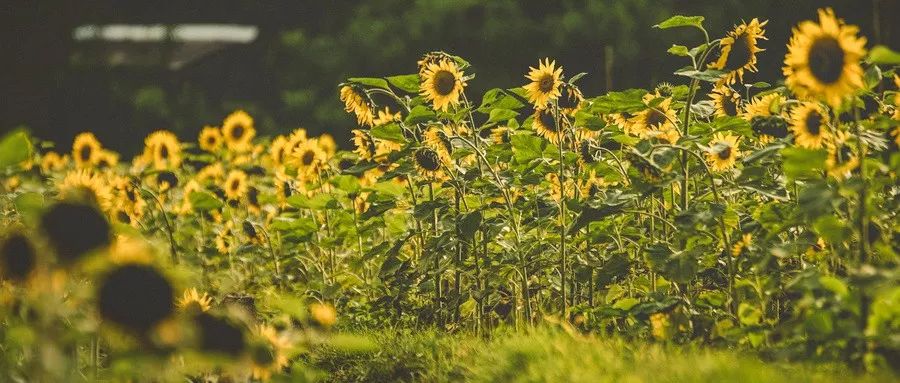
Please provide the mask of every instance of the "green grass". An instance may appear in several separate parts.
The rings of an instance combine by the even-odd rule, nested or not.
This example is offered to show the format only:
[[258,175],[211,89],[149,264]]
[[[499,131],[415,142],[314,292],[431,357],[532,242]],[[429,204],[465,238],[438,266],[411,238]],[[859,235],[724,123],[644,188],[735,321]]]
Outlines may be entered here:
[[496,334],[491,341],[464,335],[449,335],[431,331],[394,330],[364,333],[376,344],[370,351],[343,351],[332,348],[319,349],[310,354],[308,362],[328,375],[328,381],[347,382],[763,382],[767,383],[836,382],[876,382],[893,381],[893,377],[854,374],[848,367],[831,364],[802,364],[765,362],[748,353],[724,350],[699,349],[691,347],[628,342],[620,340],[600,339],[568,334],[557,330],[540,329],[525,333]]

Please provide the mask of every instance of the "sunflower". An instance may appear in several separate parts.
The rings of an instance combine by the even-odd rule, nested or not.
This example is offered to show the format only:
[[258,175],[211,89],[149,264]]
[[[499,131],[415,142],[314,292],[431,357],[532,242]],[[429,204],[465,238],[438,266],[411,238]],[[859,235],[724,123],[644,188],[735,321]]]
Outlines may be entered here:
[[286,137],[282,135],[277,135],[272,141],[270,145],[269,152],[270,157],[275,167],[279,167],[283,165],[285,161],[285,148],[288,141]]
[[212,300],[207,293],[200,294],[196,288],[191,288],[184,291],[183,295],[177,302],[177,307],[183,312],[191,314],[196,314],[209,311]]
[[200,148],[208,152],[217,152],[221,147],[224,140],[221,129],[211,126],[205,126],[201,131],[198,140]]
[[105,323],[111,323],[139,335],[145,335],[149,331],[162,323],[174,313],[175,305],[172,284],[165,275],[153,266],[139,263],[130,263],[121,265],[109,272],[99,281],[96,294],[98,310]]
[[309,306],[310,312],[310,317],[316,325],[326,328],[331,328],[337,321],[337,313],[334,307],[328,304],[318,303],[314,303]]
[[546,180],[551,185],[550,194],[552,199],[557,202],[561,202],[564,190],[566,199],[572,199],[574,196],[576,186],[574,182],[571,178],[566,178],[564,182],[560,183],[560,177],[555,173],[548,173],[545,178]]
[[748,233],[742,235],[741,239],[740,239],[732,246],[731,253],[732,257],[737,257],[746,252],[752,243],[752,234]]
[[764,117],[769,116],[782,115],[786,99],[779,93],[770,93],[760,97],[754,97],[746,106],[743,116],[746,120],[750,120],[754,117],[762,116]]
[[146,204],[139,191],[128,177],[115,177],[110,183],[112,186],[115,206],[122,211],[128,214],[132,224],[136,224],[135,221],[143,217],[144,211]]
[[293,190],[292,179],[282,172],[276,170],[274,179],[276,190],[276,192],[280,206],[283,207],[287,205],[287,199],[293,194]]
[[819,22],[805,21],[794,28],[785,58],[783,70],[786,85],[801,98],[813,98],[821,100],[833,107],[839,107],[844,97],[863,87],[863,70],[859,62],[866,54],[865,45],[867,39],[857,36],[858,27],[844,24],[843,20],[836,18],[832,9],[827,8],[818,10]]
[[223,166],[220,162],[216,162],[216,163],[208,165],[199,170],[196,174],[195,179],[200,183],[205,183],[209,181],[217,183],[223,180],[226,176],[225,171]]
[[288,161],[290,165],[297,168],[298,177],[302,180],[307,180],[319,174],[324,168],[327,163],[327,153],[321,149],[316,138],[313,138],[308,140],[290,154]]
[[374,104],[365,92],[363,88],[356,84],[343,85],[340,89],[340,100],[345,103],[345,111],[356,114],[358,124],[361,126],[372,126],[374,118]]
[[63,201],[57,203],[43,213],[40,219],[41,231],[45,234],[54,250],[58,260],[65,264],[71,264],[92,251],[106,248],[111,244],[112,238],[110,225],[102,213],[93,205],[68,201]]
[[713,100],[715,108],[714,116],[721,117],[732,117],[740,115],[741,101],[740,94],[729,87],[724,85],[715,87],[710,94],[710,98]]
[[791,111],[791,129],[794,134],[794,141],[798,146],[810,149],[817,149],[822,148],[830,136],[828,125],[829,121],[828,116],[817,103],[809,102],[803,102],[802,104]]
[[443,61],[448,60],[454,61],[453,56],[441,51],[435,51],[424,54],[421,59],[417,61],[418,72],[421,77],[430,64],[438,64]]
[[215,239],[216,249],[222,254],[228,254],[236,247],[237,243],[234,233],[231,226],[231,221],[227,221],[229,222],[220,230]]
[[66,198],[85,199],[99,207],[105,212],[109,211],[112,206],[112,195],[111,190],[105,179],[98,174],[87,170],[77,170],[68,172],[59,185],[59,193]]
[[561,138],[558,130],[559,126],[556,119],[551,110],[547,109],[536,109],[532,117],[532,127],[538,135],[548,140],[553,144],[558,145]]
[[240,170],[233,170],[228,173],[228,175],[223,186],[226,197],[230,200],[238,200],[246,194],[248,187],[247,174]]
[[177,168],[181,163],[181,148],[178,139],[172,132],[162,130],[151,133],[145,140],[145,145],[144,156],[152,160],[155,169],[160,170]]
[[378,126],[387,124],[392,122],[401,121],[401,113],[392,113],[388,107],[383,108],[385,109],[377,111],[377,117],[373,121],[374,126]]
[[333,137],[329,134],[325,133],[320,135],[317,139],[317,143],[320,149],[326,154],[326,158],[332,158],[336,154],[337,150],[337,145]]
[[76,167],[81,168],[89,168],[96,165],[102,146],[93,133],[89,132],[84,132],[77,135],[73,141],[72,152],[72,156],[75,161]]
[[740,154],[738,149],[739,137],[726,133],[724,134],[720,132],[715,134],[710,142],[706,155],[707,161],[713,171],[723,171],[732,168]]
[[446,112],[450,106],[456,106],[460,101],[460,97],[466,84],[463,78],[464,74],[452,60],[443,60],[438,63],[429,63],[421,76],[420,93],[426,100],[432,102],[434,110],[440,110]]
[[561,96],[559,99],[558,104],[564,114],[571,116],[574,116],[577,111],[580,110],[582,102],[584,101],[584,97],[579,88],[573,85],[563,82],[560,88]]
[[585,179],[579,181],[579,190],[582,197],[591,198],[595,196],[600,190],[605,188],[610,185],[603,177],[597,177],[595,171],[591,170]]
[[[630,126],[631,134],[635,134],[639,137],[644,139],[661,135],[670,138],[674,129],[677,132],[676,122],[677,116],[675,110],[671,108],[672,98],[665,98],[654,107],[650,107],[638,113],[632,117]],[[644,97],[644,102],[648,104],[653,100],[654,95],[648,95]]]
[[10,280],[20,282],[26,280],[36,268],[38,260],[38,253],[33,243],[29,237],[23,233],[13,232],[0,241],[0,281],[5,280]]
[[744,71],[756,72],[757,53],[763,51],[757,44],[757,40],[766,39],[763,28],[768,21],[759,22],[755,17],[751,22],[738,25],[725,37],[720,40],[720,54],[717,60],[709,65],[709,68],[726,71],[724,77],[720,80],[720,84],[733,84],[736,80],[742,82]]
[[224,136],[224,140],[230,150],[237,152],[242,152],[249,151],[252,147],[251,143],[256,134],[253,118],[249,114],[242,110],[236,110],[225,118],[221,129]]
[[850,141],[851,136],[847,133],[842,131],[838,131],[833,134],[832,139],[827,142],[827,148],[828,154],[826,160],[826,167],[828,175],[839,180],[848,178],[853,170],[859,166],[860,162],[859,157],[854,151]]
[[252,374],[253,378],[268,382],[274,372],[280,372],[281,369],[287,366],[289,361],[286,352],[291,347],[289,341],[284,337],[279,335],[273,327],[266,325],[259,325],[254,332],[254,340],[252,341],[249,349]]
[[402,147],[400,144],[393,141],[385,140],[378,140],[375,145],[375,153],[373,159],[380,164],[378,166],[389,165],[390,155],[400,150]]
[[416,169],[423,175],[434,178],[440,178],[442,164],[443,164],[441,155],[436,150],[426,146],[424,146],[416,150],[413,154],[413,158]]
[[532,82],[523,86],[528,100],[534,104],[536,108],[541,109],[545,108],[549,102],[555,100],[561,96],[560,89],[563,83],[561,80],[563,68],[561,66],[557,69],[555,60],[551,62],[547,57],[543,62],[539,60],[539,68],[530,67],[530,72],[524,76]]
[[424,144],[437,151],[445,162],[449,161],[453,147],[450,138],[454,134],[451,128],[446,125],[439,126],[432,126],[428,128],[424,134]]
[[511,138],[513,134],[513,130],[508,127],[504,126],[498,126],[491,131],[491,137],[492,141],[496,144],[507,144],[511,142]]
[[69,158],[67,155],[63,156],[53,151],[51,151],[44,154],[41,158],[41,164],[40,164],[42,172],[46,174],[53,171],[58,171],[63,169],[67,165]]
[[375,156],[375,150],[376,150],[374,141],[371,136],[367,131],[359,129],[352,130],[353,136],[353,140],[355,147],[354,152],[358,155],[360,159],[369,160]]
[[97,164],[96,164],[99,169],[107,169],[115,167],[118,163],[119,159],[119,154],[113,151],[104,149],[100,151],[97,160]]

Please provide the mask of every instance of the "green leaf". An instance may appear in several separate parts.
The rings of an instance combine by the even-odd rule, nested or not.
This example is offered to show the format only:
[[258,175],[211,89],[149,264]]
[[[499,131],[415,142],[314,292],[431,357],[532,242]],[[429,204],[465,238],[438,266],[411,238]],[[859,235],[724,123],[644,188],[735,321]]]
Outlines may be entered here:
[[840,243],[850,236],[850,232],[846,225],[839,219],[832,214],[820,216],[813,224],[813,230],[828,243]]
[[709,69],[708,70],[700,71],[694,69],[690,67],[684,67],[674,72],[674,74],[708,82],[716,82],[726,73],[725,71]]
[[608,94],[595,98],[591,100],[591,110],[596,113],[602,114],[621,113],[632,113],[646,109],[646,105],[643,101],[643,96],[647,94],[647,91],[640,89],[630,89],[619,92],[609,92]]
[[30,158],[32,154],[32,145],[28,135],[23,129],[19,129],[6,134],[0,141],[0,169],[20,164]]
[[796,147],[787,147],[781,150],[783,158],[783,169],[786,176],[792,179],[811,179],[820,178],[822,173],[825,169],[825,161],[828,154],[823,150],[815,150]]
[[402,129],[399,124],[395,123],[390,123],[386,124],[380,125],[371,128],[370,133],[372,137],[382,139],[399,143],[405,143],[406,141],[405,137],[403,136]]
[[21,216],[29,218],[37,218],[44,205],[44,199],[42,194],[35,192],[27,192],[16,196],[14,203],[16,210]]
[[408,75],[399,75],[387,77],[386,76],[386,80],[392,85],[406,92],[411,93],[419,93],[420,79],[418,74],[410,74]]
[[349,78],[348,81],[364,85],[371,87],[383,89],[390,90],[388,83],[385,79],[379,78]]
[[482,98],[482,101],[477,110],[478,112],[488,114],[494,109],[498,108],[505,109],[517,109],[527,105],[514,95],[520,95],[515,92],[519,92],[523,95],[525,91],[520,88],[515,89],[512,91],[508,91],[498,88],[494,88],[486,92]]
[[612,305],[613,308],[625,311],[629,311],[629,310],[640,302],[637,298],[622,298]]
[[328,207],[332,207],[336,205],[336,201],[328,194],[318,194],[314,197],[311,198],[300,194],[295,194],[287,199],[287,203],[292,206],[299,208],[305,208],[315,210],[319,210]]
[[654,25],[655,28],[666,29],[678,27],[695,27],[699,29],[703,30],[702,22],[706,19],[702,16],[690,16],[676,15],[658,24]]
[[491,110],[489,119],[486,125],[491,125],[505,122],[510,119],[515,118],[519,113],[513,110],[507,109],[496,108]]
[[750,326],[760,323],[762,318],[762,314],[760,310],[755,306],[745,302],[739,303],[738,313],[738,317],[741,324]]
[[428,107],[424,105],[417,105],[411,110],[403,122],[407,125],[413,125],[430,121],[435,118],[435,113]]
[[546,146],[546,141],[537,136],[524,134],[518,134],[510,137],[514,156],[517,162],[522,163],[526,163],[536,158],[540,158]]
[[900,53],[896,52],[885,46],[881,45],[877,45],[869,51],[868,61],[874,64],[889,65],[900,65]]
[[220,208],[225,204],[214,195],[208,192],[202,191],[194,191],[188,196],[192,209],[195,211],[211,211]]
[[690,54],[689,50],[686,46],[680,45],[674,45],[668,49],[667,52],[673,55],[678,56],[686,57],[690,56]]
[[460,221],[460,232],[463,238],[471,239],[481,224],[482,218],[482,212],[477,210],[472,212],[465,214]]
[[332,178],[330,182],[339,189],[344,191],[350,194],[355,194],[359,192],[361,187],[360,186],[359,180],[356,176],[348,175],[339,175]]

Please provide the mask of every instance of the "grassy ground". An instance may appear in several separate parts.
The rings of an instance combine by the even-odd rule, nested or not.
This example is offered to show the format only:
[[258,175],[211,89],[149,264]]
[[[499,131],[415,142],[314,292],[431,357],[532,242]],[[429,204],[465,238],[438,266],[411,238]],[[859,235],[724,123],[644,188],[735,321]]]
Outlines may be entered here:
[[329,381],[348,382],[657,382],[791,382],[883,382],[896,380],[888,376],[861,376],[840,365],[768,363],[745,353],[652,344],[640,344],[570,335],[561,331],[542,329],[527,334],[517,333],[496,336],[491,340],[481,340],[470,336],[448,335],[430,331],[396,331],[372,332],[365,334],[375,343],[369,350],[352,352],[321,348],[310,355],[309,363],[326,372]]

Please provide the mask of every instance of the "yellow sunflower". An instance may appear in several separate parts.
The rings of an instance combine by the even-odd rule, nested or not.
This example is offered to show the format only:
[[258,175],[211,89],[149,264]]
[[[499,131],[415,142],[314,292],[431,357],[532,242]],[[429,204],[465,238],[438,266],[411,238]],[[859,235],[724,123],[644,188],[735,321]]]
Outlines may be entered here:
[[177,168],[182,163],[180,143],[177,138],[172,132],[161,130],[151,133],[145,140],[145,145],[144,156],[152,161],[155,169],[160,170]]
[[320,135],[317,139],[318,144],[320,149],[325,152],[327,158],[331,158],[336,154],[337,150],[337,145],[334,139],[330,134],[325,133]]
[[848,178],[851,174],[859,165],[860,161],[852,146],[851,137],[848,133],[842,131],[838,131],[833,134],[832,139],[827,142],[828,155],[826,159],[826,167],[828,175],[836,179],[842,180]]
[[740,154],[738,149],[739,137],[726,133],[715,133],[709,144],[706,157],[711,169],[718,172],[732,168]]
[[785,84],[800,98],[813,98],[821,100],[833,107],[839,107],[844,98],[864,86],[863,81],[864,72],[859,62],[866,54],[866,39],[858,36],[858,27],[844,24],[843,20],[836,18],[832,9],[828,8],[818,10],[819,23],[808,21],[801,22],[793,31],[784,62],[783,73],[786,77]]
[[365,92],[361,87],[355,84],[343,85],[340,89],[340,100],[345,103],[345,110],[349,113],[354,113],[360,126],[372,126],[374,118],[374,105]]
[[432,178],[441,178],[442,173],[441,169],[443,164],[441,155],[435,150],[429,147],[425,146],[413,151],[413,160],[416,168],[421,175]]
[[44,174],[54,171],[58,171],[64,169],[68,162],[69,157],[67,155],[63,156],[53,151],[51,151],[44,154],[41,158],[41,169]]
[[741,239],[734,243],[731,250],[732,257],[737,257],[745,253],[747,249],[751,246],[752,242],[752,234],[748,233],[742,235]]
[[443,61],[450,60],[454,60],[452,56],[444,52],[438,51],[426,53],[417,63],[419,76],[420,75],[421,77],[430,64],[438,64]]
[[828,114],[823,111],[819,104],[811,102],[803,102],[802,104],[791,111],[791,129],[794,134],[794,141],[798,146],[810,149],[817,149],[822,148],[830,136],[829,127],[828,128],[829,120]]
[[196,288],[191,288],[184,291],[183,296],[178,300],[177,305],[181,311],[190,314],[196,314],[202,312],[207,312],[211,307],[212,299],[205,293],[200,294]]
[[720,117],[724,117],[728,116],[732,117],[741,115],[741,96],[730,87],[722,85],[723,86],[716,86],[710,94],[710,98],[713,100],[715,108],[715,116]]
[[99,169],[106,169],[114,167],[118,164],[120,154],[113,151],[104,149],[100,151],[97,160],[97,164],[96,164]]
[[248,187],[247,174],[240,170],[231,170],[228,174],[223,187],[226,197],[230,200],[239,200],[246,194]]
[[755,97],[746,105],[744,114],[743,115],[746,120],[752,120],[752,118],[761,116],[763,117],[774,116],[783,114],[783,107],[786,101],[784,97],[778,93],[770,93],[760,97]]
[[75,170],[68,173],[58,186],[59,194],[65,198],[86,199],[90,202],[96,204],[102,211],[107,212],[111,209],[113,196],[109,185],[103,177],[89,170]]
[[583,95],[579,88],[573,85],[563,82],[560,88],[561,96],[559,99],[558,104],[562,112],[567,115],[572,116],[579,110],[584,99]]
[[[676,123],[677,115],[674,109],[671,108],[671,98],[666,98],[654,107],[649,107],[633,116],[630,122],[630,134],[635,134],[641,138],[645,138],[656,137],[662,135],[668,139],[672,138],[672,134],[677,134],[677,128]],[[654,97],[652,94],[645,97],[645,102],[649,103]],[[678,137],[675,137],[676,142]]]
[[354,152],[358,155],[360,159],[369,160],[375,156],[375,151],[376,149],[374,140],[367,131],[359,129],[352,130],[353,136],[353,140],[355,147]]
[[277,373],[287,366],[289,361],[286,353],[291,347],[290,343],[285,336],[280,336],[273,327],[266,325],[259,325],[254,332],[254,337],[249,350],[249,356],[251,364],[252,378],[267,382],[272,377],[273,373]]
[[96,165],[102,146],[93,133],[89,132],[84,132],[77,135],[73,141],[72,152],[72,157],[75,162],[77,168],[89,168]]
[[201,149],[210,152],[215,152],[219,150],[223,143],[224,139],[221,130],[217,127],[207,126],[202,129],[198,139],[199,145]]
[[327,154],[320,147],[316,138],[313,138],[308,140],[299,147],[294,152],[290,153],[289,164],[297,168],[297,175],[300,180],[307,181],[314,179],[323,169],[327,162]]
[[220,230],[216,237],[215,241],[216,249],[222,254],[228,254],[236,247],[237,243],[232,226],[232,221],[228,221],[224,227]]
[[269,152],[270,157],[275,167],[279,167],[283,165],[285,161],[285,148],[288,141],[286,137],[282,135],[277,135],[272,141],[270,145]]
[[399,151],[402,147],[400,144],[392,141],[384,140],[378,140],[375,145],[375,153],[373,159],[381,165],[388,165],[389,160],[389,156],[393,153]]
[[561,78],[563,69],[561,66],[557,68],[555,62],[546,57],[544,61],[539,60],[539,64],[538,68],[530,67],[530,71],[525,77],[531,81],[531,82],[523,86],[528,100],[534,104],[536,108],[542,109],[546,107],[549,102],[555,100],[561,96],[560,88],[562,84]]
[[379,110],[376,118],[374,118],[373,122],[375,126],[378,126],[401,120],[401,113],[392,113],[388,107],[386,107],[382,110]]
[[555,145],[559,145],[560,139],[560,132],[557,130],[560,128],[561,122],[558,125],[557,120],[550,109],[536,109],[532,117],[532,127],[538,135],[548,140]]
[[511,142],[511,137],[513,134],[513,130],[508,127],[504,126],[498,126],[491,131],[491,137],[492,141],[496,144],[506,144]]
[[431,148],[437,151],[445,162],[449,161],[452,150],[452,145],[450,137],[454,135],[451,128],[446,125],[441,125],[439,126],[432,126],[428,128],[424,134],[424,143]]
[[237,152],[244,152],[249,150],[253,147],[251,143],[256,134],[253,118],[249,114],[242,110],[236,110],[228,116],[224,121],[221,129],[225,142],[230,150]]
[[443,60],[438,63],[429,63],[421,76],[420,93],[426,100],[432,102],[434,110],[447,111],[450,106],[456,106],[460,101],[460,97],[463,92],[463,88],[467,85],[463,78],[464,74],[452,60]]
[[201,183],[210,182],[216,183],[222,181],[225,177],[225,172],[224,168],[222,164],[218,162],[208,165],[198,171],[195,177],[197,181]]
[[757,44],[759,39],[766,39],[763,28],[768,21],[761,22],[755,18],[749,23],[743,23],[737,26],[725,37],[720,40],[720,54],[717,60],[709,65],[709,68],[726,71],[724,77],[720,80],[720,84],[733,84],[737,80],[743,83],[743,75],[745,71],[756,72],[757,53],[763,51]]
[[574,198],[575,190],[577,186],[571,178],[566,178],[564,182],[560,182],[560,177],[555,173],[548,173],[545,177],[546,181],[550,184],[550,195],[553,200],[557,202],[561,202],[564,191],[567,200]]

